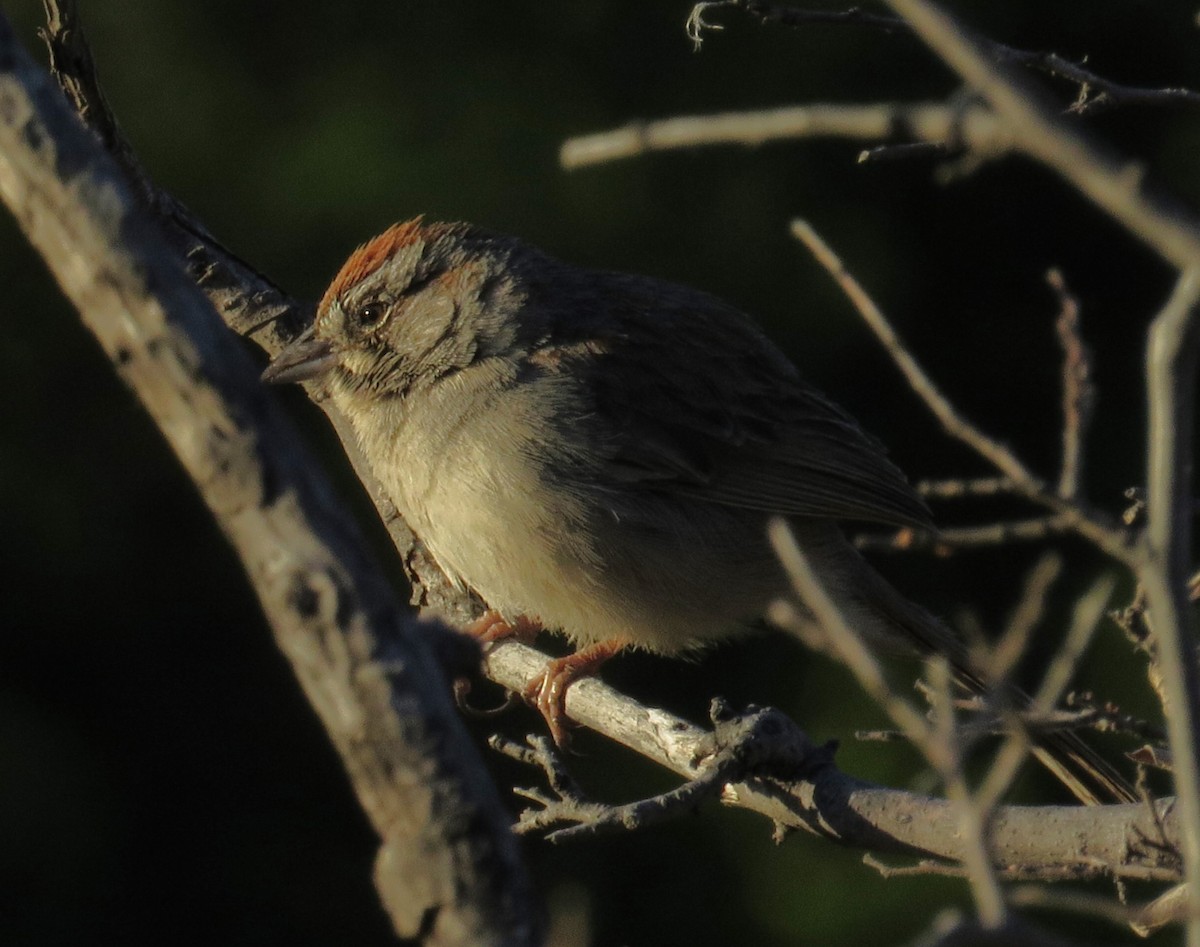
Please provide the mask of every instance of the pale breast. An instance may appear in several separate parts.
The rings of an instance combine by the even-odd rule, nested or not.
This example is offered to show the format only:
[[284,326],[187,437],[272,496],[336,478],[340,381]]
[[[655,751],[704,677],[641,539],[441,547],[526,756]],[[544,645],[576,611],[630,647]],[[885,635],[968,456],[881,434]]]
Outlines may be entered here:
[[[569,376],[551,373],[519,377],[515,367],[496,359],[450,376],[428,391],[383,405],[356,426],[369,456],[386,458],[376,473],[406,520],[451,580],[474,591],[506,617],[528,616],[582,644],[623,637],[655,651],[675,652],[706,643],[738,629],[740,620],[757,614],[766,600],[764,581],[780,591],[761,528],[740,532],[693,501],[628,495],[625,489],[597,483],[588,474],[597,464],[584,433],[589,405]],[[729,535],[735,535],[743,555],[730,554]]]
[[551,612],[565,585],[576,585],[597,566],[584,532],[571,527],[585,514],[572,497],[547,489],[544,481],[547,458],[546,433],[563,411],[567,391],[532,390],[528,382],[516,382],[516,367],[496,358],[456,373],[426,391],[388,403],[355,424],[368,456],[387,458],[375,472],[410,525],[452,581],[473,588],[492,606],[507,614]]

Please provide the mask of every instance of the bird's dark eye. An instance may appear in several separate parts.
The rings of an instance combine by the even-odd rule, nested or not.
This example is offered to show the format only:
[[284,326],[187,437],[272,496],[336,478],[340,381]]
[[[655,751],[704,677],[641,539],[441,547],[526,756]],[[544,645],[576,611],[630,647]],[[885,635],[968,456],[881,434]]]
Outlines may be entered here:
[[355,310],[354,315],[355,320],[360,328],[370,329],[379,325],[386,314],[386,307],[379,303],[370,303],[362,306]]

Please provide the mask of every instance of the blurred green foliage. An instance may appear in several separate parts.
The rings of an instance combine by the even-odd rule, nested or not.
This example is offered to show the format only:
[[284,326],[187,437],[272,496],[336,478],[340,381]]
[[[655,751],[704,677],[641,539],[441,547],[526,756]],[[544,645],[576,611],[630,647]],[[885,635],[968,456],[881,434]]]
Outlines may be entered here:
[[[944,185],[926,161],[857,165],[858,142],[807,142],[670,154],[565,174],[556,164],[562,139],[648,117],[807,102],[945,99],[956,81],[915,42],[856,28],[763,29],[736,15],[695,54],[682,31],[688,2],[376,0],[321,4],[257,0],[83,0],[85,20],[111,102],[147,168],[233,248],[298,296],[315,297],[354,244],[401,217],[464,218],[516,234],[576,262],[649,273],[698,285],[754,311],[809,375],[881,435],[913,478],[983,474],[979,462],[941,436],[835,290],[786,234],[792,216],[811,219],[887,309],[916,351],[964,410],[1051,476],[1058,451],[1058,357],[1044,270],[1058,265],[1081,300],[1101,397],[1087,473],[1091,497],[1117,511],[1123,488],[1142,481],[1142,332],[1170,284],[1167,268],[1047,173],[1011,158]],[[5,539],[0,677],[0,944],[392,944],[369,881],[374,841],[317,726],[271,642],[237,565],[163,444],[6,217],[0,221],[0,406],[0,532]],[[902,944],[925,927],[940,904],[969,905],[964,885],[944,879],[881,879],[853,853],[804,836],[774,847],[762,820],[710,806],[700,817],[640,835],[555,848],[532,840],[526,849],[549,900],[584,904],[596,944]],[[855,744],[852,731],[882,722],[840,670],[767,636],[690,665],[634,656],[606,676],[642,697],[700,718],[711,694],[783,706],[818,739],[841,738],[847,771],[904,786],[922,777],[903,747]],[[1200,87],[1196,6],[1183,0],[959,1],[947,5],[999,41],[1084,58],[1101,74],[1136,85]],[[1034,552],[1015,548],[942,560],[892,559],[882,565],[905,590],[947,615],[967,606],[996,628]],[[1148,167],[1149,178],[1194,207],[1199,191],[1200,115],[1146,108],[1108,114],[1085,124]],[[580,776],[603,797],[622,799],[669,785],[666,776],[584,735]],[[1152,712],[1140,666],[1109,627],[1087,671],[1088,683],[1136,711]],[[40,8],[31,0],[2,4],[36,53]],[[1101,565],[1085,549],[1066,543],[1074,589]],[[997,513],[940,508],[945,522]],[[497,764],[502,781],[534,778]],[[1055,792],[1032,773],[1026,791]]]

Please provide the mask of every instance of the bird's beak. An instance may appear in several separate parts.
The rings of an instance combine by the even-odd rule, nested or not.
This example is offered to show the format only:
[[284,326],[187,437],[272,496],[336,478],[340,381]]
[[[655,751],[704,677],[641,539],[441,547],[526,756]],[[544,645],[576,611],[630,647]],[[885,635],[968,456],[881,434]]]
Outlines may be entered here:
[[313,338],[315,328],[311,326],[276,355],[261,375],[262,380],[267,383],[280,384],[301,382],[318,377],[333,367],[336,357],[330,341]]

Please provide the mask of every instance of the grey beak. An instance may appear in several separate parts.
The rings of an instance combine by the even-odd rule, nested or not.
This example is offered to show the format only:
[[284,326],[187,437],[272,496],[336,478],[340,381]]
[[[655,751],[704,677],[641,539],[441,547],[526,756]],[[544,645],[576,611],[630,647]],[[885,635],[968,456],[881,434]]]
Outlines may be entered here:
[[278,384],[301,382],[318,377],[333,367],[336,359],[330,341],[313,338],[314,327],[310,327],[276,355],[261,375],[263,382]]

